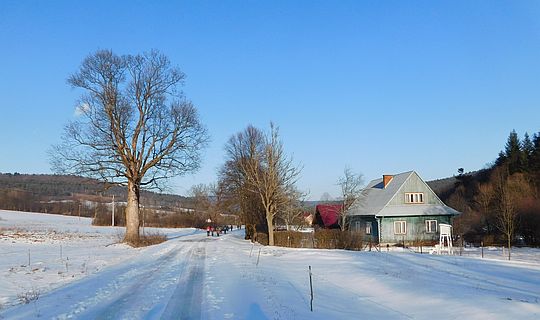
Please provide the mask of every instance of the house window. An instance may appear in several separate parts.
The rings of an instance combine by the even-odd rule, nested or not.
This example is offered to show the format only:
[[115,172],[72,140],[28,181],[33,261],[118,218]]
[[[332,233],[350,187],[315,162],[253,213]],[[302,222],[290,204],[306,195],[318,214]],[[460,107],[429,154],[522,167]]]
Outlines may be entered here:
[[359,221],[355,221],[352,227],[352,230],[355,232],[360,232],[361,228],[361,222]]
[[366,235],[371,235],[372,231],[372,226],[370,222],[367,222],[365,228]]
[[424,203],[424,194],[419,192],[414,192],[416,193],[405,193],[405,202],[408,203]]
[[395,221],[394,224],[394,234],[406,234],[406,221]]
[[437,231],[437,220],[427,220],[425,221],[426,229],[426,233],[436,233]]

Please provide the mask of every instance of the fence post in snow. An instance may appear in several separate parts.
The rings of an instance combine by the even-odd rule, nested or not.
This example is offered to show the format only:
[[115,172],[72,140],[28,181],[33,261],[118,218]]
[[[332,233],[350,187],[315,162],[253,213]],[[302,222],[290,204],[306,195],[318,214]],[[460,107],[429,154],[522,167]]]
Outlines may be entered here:
[[484,258],[484,248],[483,241],[481,241],[481,258]]
[[259,262],[260,255],[261,249],[260,247],[259,250],[257,259],[256,266],[258,266]]
[[310,301],[310,309],[312,313],[313,311],[313,290],[312,279],[312,275],[311,266],[309,266],[309,271],[310,287],[311,298]]
[[114,195],[113,193],[112,200],[112,213],[111,215],[112,223],[113,228],[115,224],[115,206]]
[[251,258],[253,249],[254,247],[254,243],[252,243],[252,248],[251,248],[249,257]]

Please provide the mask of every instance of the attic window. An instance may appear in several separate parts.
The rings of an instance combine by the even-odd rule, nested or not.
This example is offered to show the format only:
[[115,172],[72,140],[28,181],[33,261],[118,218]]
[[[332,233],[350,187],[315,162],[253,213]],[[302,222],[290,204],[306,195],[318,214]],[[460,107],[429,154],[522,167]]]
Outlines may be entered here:
[[405,203],[424,203],[424,194],[420,192],[417,192],[413,193],[405,193]]

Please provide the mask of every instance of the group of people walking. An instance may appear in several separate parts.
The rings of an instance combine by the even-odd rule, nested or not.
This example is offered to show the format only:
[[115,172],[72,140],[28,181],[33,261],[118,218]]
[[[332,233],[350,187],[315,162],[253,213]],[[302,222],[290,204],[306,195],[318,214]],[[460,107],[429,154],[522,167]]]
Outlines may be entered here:
[[[233,230],[233,225],[226,225],[221,227],[207,226],[206,230],[207,232],[207,236],[217,236],[219,237],[221,233],[222,233],[226,234],[228,230]],[[240,227],[238,224],[237,229],[241,229],[241,225]]]

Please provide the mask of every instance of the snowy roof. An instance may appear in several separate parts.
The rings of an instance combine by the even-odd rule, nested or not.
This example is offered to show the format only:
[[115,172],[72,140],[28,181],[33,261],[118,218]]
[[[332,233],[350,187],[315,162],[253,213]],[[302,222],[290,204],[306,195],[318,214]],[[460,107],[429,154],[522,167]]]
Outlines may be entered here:
[[390,201],[413,172],[413,170],[395,175],[393,177],[385,188],[383,184],[383,178],[373,180],[366,186],[357,202],[350,211],[349,215],[374,215],[381,211]]
[[[348,215],[360,215],[381,217],[400,216],[448,215],[457,215],[459,212],[445,205],[421,178],[413,171],[409,171],[402,173],[393,175],[392,179],[384,186],[383,178],[373,180],[368,184],[355,204],[349,211]],[[432,194],[435,200],[435,204],[417,204],[389,205],[389,204],[402,187],[412,176],[416,176],[424,184],[426,189]]]

